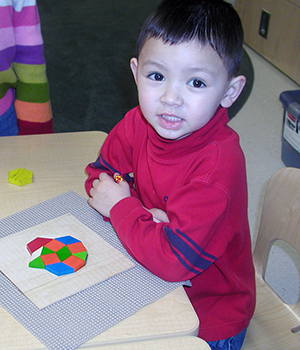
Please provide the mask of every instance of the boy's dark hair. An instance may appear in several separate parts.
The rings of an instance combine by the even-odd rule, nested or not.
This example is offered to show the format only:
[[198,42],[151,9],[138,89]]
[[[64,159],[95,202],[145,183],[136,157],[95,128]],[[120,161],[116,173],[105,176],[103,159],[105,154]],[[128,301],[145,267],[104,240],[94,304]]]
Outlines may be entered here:
[[187,42],[193,39],[198,39],[201,45],[209,44],[220,56],[228,72],[229,79],[233,77],[238,73],[240,65],[243,46],[243,28],[239,17],[232,5],[223,0],[162,0],[145,22],[142,28],[137,45],[137,58],[146,40],[152,38],[161,39],[166,43],[175,44],[183,42]]

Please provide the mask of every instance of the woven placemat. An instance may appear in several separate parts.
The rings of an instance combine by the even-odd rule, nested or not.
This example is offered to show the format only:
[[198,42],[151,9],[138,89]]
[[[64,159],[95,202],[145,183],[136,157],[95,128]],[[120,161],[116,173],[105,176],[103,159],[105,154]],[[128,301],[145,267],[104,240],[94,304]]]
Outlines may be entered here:
[[[180,286],[182,283],[172,283],[166,282],[153,275],[137,263],[136,266],[69,297],[40,310],[19,291],[10,280],[0,273],[0,303],[7,311],[49,349],[58,350],[72,350],[135,313],[141,308],[151,303]],[[87,204],[86,199],[71,191],[0,220],[0,238],[26,229],[68,213],[72,215],[99,235],[130,259],[132,259],[118,239],[116,234],[111,225],[103,220],[101,216]]]

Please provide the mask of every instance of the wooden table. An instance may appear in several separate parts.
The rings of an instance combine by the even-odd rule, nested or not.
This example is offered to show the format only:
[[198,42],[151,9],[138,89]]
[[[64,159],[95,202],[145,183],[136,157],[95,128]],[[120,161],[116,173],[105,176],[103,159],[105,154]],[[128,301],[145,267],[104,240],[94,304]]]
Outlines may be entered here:
[[[85,168],[88,163],[95,160],[98,155],[100,148],[106,137],[106,133],[95,131],[87,132],[7,137],[0,137],[0,219],[71,190],[87,198],[84,188],[85,174]],[[158,338],[183,337],[193,335],[197,335],[199,326],[197,317],[182,287],[180,287],[147,307],[86,343],[82,348],[104,346],[104,349],[119,349],[115,344],[124,344],[120,349],[127,349],[125,342],[151,340],[156,342],[156,349],[168,349],[167,343],[172,342],[169,348],[176,349],[175,344],[179,344],[178,349],[185,349],[179,346],[183,340],[152,340]],[[0,349],[44,349],[43,345],[20,324],[6,311],[0,305]],[[21,187],[8,183],[8,171],[18,168],[25,168],[33,171],[34,176],[33,183]],[[197,343],[197,349],[208,349],[206,343],[195,337],[187,337],[184,344],[190,344],[189,349],[193,349],[192,345]],[[143,342],[140,349],[148,349]],[[152,350],[151,343],[146,344]],[[135,347],[130,349],[137,349],[135,342]]]

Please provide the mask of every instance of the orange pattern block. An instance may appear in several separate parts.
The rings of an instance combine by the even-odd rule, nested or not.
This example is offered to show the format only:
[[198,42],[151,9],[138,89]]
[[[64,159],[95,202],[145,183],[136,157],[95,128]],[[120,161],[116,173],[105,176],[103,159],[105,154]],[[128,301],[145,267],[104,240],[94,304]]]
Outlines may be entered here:
[[76,242],[78,243],[73,243],[68,245],[68,247],[71,253],[73,254],[81,252],[86,251],[86,249],[84,245],[83,246],[82,242]]
[[65,246],[65,244],[61,242],[54,239],[52,240],[43,246],[51,250],[56,252],[60,249]]
[[75,269],[74,270],[75,272],[81,268],[85,265],[85,261],[73,255],[72,255],[65,259],[63,263]]
[[60,262],[60,260],[55,252],[51,254],[42,255],[40,256],[45,265],[53,264],[56,263]]

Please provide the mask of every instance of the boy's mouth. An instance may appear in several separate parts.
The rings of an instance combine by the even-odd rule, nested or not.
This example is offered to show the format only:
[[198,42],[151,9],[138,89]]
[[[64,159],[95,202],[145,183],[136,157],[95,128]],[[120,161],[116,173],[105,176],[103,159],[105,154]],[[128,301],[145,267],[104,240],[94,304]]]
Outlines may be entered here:
[[173,123],[180,122],[181,120],[181,118],[171,115],[168,115],[165,114],[161,115],[162,118],[169,122]]
[[165,114],[161,114],[160,116],[159,114],[159,118],[161,126],[168,129],[176,129],[180,127],[184,120],[174,115]]

